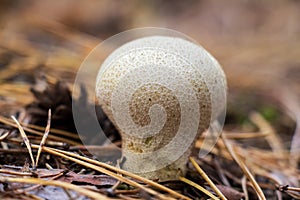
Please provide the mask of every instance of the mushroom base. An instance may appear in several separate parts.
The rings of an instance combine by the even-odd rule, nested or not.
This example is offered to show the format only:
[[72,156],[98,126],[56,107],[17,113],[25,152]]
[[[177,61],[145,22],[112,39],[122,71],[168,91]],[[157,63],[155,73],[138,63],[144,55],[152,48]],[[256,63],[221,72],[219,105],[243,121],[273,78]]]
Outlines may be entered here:
[[[170,164],[162,168],[157,166],[159,166],[159,163],[157,161],[153,160],[145,162],[146,161],[136,159],[136,157],[133,158],[129,156],[127,156],[126,152],[123,151],[123,157],[125,157],[122,167],[122,169],[126,170],[141,176],[148,179],[157,181],[161,182],[174,180],[178,180],[180,176],[184,176],[186,173],[188,160],[191,153],[191,148],[190,148],[178,159]],[[152,171],[148,170],[151,169],[155,168],[157,167],[157,169]]]

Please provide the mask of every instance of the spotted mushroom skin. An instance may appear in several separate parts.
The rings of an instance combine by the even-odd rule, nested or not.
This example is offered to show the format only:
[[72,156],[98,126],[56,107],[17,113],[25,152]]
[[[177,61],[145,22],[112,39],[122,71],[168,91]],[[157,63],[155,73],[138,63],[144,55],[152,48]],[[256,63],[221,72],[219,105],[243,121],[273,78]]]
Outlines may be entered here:
[[[175,180],[186,173],[186,164],[197,137],[209,127],[211,121],[215,119],[224,108],[222,101],[224,97],[222,92],[226,86],[226,79],[224,73],[219,64],[204,48],[187,40],[175,37],[159,36],[152,36],[138,39],[125,44],[112,52],[102,65],[97,78],[96,87],[96,94],[97,100],[109,118],[121,134],[122,138],[122,149],[125,160],[123,168],[150,179],[162,181]],[[179,132],[183,132],[183,137],[174,145],[183,146],[190,137],[195,137],[188,148],[184,149],[176,159],[163,168],[159,167],[160,161],[166,160],[175,152],[168,152],[166,147]],[[147,160],[139,159],[134,156],[154,152],[160,150],[159,156]],[[188,130],[192,127],[196,127],[195,134],[190,136]],[[115,118],[124,113],[129,113],[124,117]],[[156,169],[144,172],[139,169]]]

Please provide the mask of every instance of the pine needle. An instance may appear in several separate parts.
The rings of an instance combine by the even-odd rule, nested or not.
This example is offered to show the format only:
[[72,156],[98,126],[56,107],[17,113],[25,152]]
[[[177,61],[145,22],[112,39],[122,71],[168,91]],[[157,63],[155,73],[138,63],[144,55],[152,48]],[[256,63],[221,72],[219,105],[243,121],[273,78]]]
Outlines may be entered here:
[[[49,135],[48,139],[53,139],[53,140],[67,143],[71,145],[81,145],[80,143],[69,139],[64,138],[59,136]],[[0,116],[0,122],[9,126],[11,126],[17,128],[18,128],[18,125],[16,125],[10,120],[2,116]],[[44,134],[45,133],[26,127],[22,127],[22,129],[28,132],[39,136],[43,136]]]
[[[132,184],[124,181],[129,180],[130,182],[131,180],[127,179],[123,180],[125,178],[121,176],[121,179],[117,178],[121,175],[128,176],[135,179],[150,185],[168,193],[175,197],[180,199],[191,200],[190,198],[183,195],[174,191],[173,190],[148,179],[139,176],[134,174],[118,168],[98,161],[69,152],[61,150],[51,148],[47,147],[43,147],[43,150],[49,153],[64,157],[73,161],[88,167],[94,167],[93,169],[98,170],[96,171],[103,170],[99,172],[101,172],[111,176],[121,181],[130,184],[131,186]],[[132,181],[134,185],[132,186],[138,187],[136,188],[144,189],[144,188],[141,184],[136,185],[137,183]],[[102,168],[106,168],[113,171],[117,172],[119,174],[117,174]],[[146,191],[152,194],[157,194],[157,192],[153,191]],[[33,148],[37,148],[38,146],[33,144]],[[68,154],[68,157],[64,156]],[[80,161],[82,160],[86,162],[84,162]],[[74,159],[74,158],[78,158],[79,159]],[[167,198],[171,199],[170,197]],[[98,167],[100,166],[101,168]]]
[[45,132],[39,146],[36,159],[36,165],[38,165],[39,160],[42,150],[42,148],[45,144],[50,131],[51,123],[51,109],[49,109],[48,114],[47,127],[46,125]]
[[260,114],[256,112],[252,112],[250,115],[250,120],[258,126],[262,134],[263,133],[268,134],[268,137],[267,135],[266,139],[275,153],[277,153],[282,154],[284,151],[284,147],[280,137],[277,135],[274,129]]
[[194,182],[183,177],[179,177],[179,180],[183,181],[183,182],[196,188],[208,196],[214,200],[218,200],[220,199],[215,196],[210,192],[201,186]]
[[52,180],[45,180],[38,178],[18,178],[6,177],[0,176],[0,182],[14,182],[32,184],[36,184],[47,185],[56,186],[64,188],[73,190],[82,194],[86,196],[95,199],[99,199],[108,200],[111,198],[108,198],[104,195],[101,194],[72,184],[60,181]]
[[[120,181],[128,184],[135,187],[145,191],[159,198],[160,199],[174,199],[166,196],[157,192],[152,189],[146,187],[138,183],[120,175],[98,166],[82,160],[68,156],[62,153],[61,153],[54,149],[46,147],[42,147],[44,151],[64,158],[72,161],[76,163],[95,170],[99,172],[103,173],[112,177]],[[35,148],[38,148],[38,146],[36,145],[31,145]]]
[[245,198],[245,200],[249,200],[249,198],[247,186],[247,180],[246,176],[243,176],[241,180],[241,183],[243,191]]
[[256,193],[260,200],[266,200],[266,198],[263,193],[262,190],[258,184],[248,168],[241,160],[238,156],[233,149],[232,145],[227,141],[224,134],[221,134],[222,139],[227,149],[233,158],[240,167],[244,173],[247,178],[249,179],[252,184],[254,188]]
[[234,140],[243,139],[249,139],[258,138],[262,137],[263,138],[269,135],[269,133],[267,132],[258,132],[238,133],[224,132],[222,132],[226,134],[226,138],[229,139],[236,139]]
[[[80,139],[80,136],[79,138],[78,134],[62,130],[53,128],[51,128],[51,133],[55,133],[57,135],[67,137],[74,139]],[[19,123],[22,125],[27,127],[28,128],[34,129],[40,131],[44,131],[44,127],[32,124]]]
[[201,176],[205,179],[205,180],[218,195],[222,200],[227,200],[227,199],[217,187],[210,179],[207,175],[196,162],[192,157],[190,157],[190,161],[191,161],[193,165]]
[[4,140],[10,133],[8,130],[7,132],[0,136],[0,141]]
[[33,157],[31,146],[28,138],[25,132],[20,124],[17,119],[13,116],[10,117],[15,121],[15,122],[17,125],[20,132],[22,138],[28,150],[32,163],[32,166],[35,170],[36,165]]

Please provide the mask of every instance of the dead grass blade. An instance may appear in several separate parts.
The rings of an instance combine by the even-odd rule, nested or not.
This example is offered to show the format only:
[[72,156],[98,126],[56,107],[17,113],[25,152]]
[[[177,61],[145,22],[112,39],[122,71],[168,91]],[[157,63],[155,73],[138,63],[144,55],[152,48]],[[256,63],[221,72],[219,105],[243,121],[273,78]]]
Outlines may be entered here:
[[20,132],[21,136],[22,137],[25,144],[28,150],[32,163],[32,166],[35,170],[36,165],[33,157],[31,146],[28,138],[25,132],[20,124],[17,119],[13,116],[11,116],[13,120],[14,120],[17,125]]
[[111,199],[106,197],[106,196],[96,192],[77,186],[76,185],[60,181],[52,180],[45,180],[38,178],[20,178],[4,177],[0,176],[0,182],[15,182],[22,183],[33,184],[48,185],[61,187],[67,189],[73,190],[82,194],[86,196],[95,199],[99,200],[98,199],[108,200]]
[[183,177],[179,177],[179,181],[180,180],[185,183],[196,188],[208,196],[214,200],[219,200],[219,198],[214,195],[210,192],[201,186],[194,182]]
[[190,160],[193,165],[201,176],[210,186],[222,200],[227,200],[227,199],[217,187],[210,179],[207,175],[196,162],[191,156],[190,159]]
[[221,134],[222,140],[230,154],[240,167],[244,173],[245,175],[249,180],[252,184],[255,191],[257,195],[260,200],[266,200],[266,198],[262,191],[262,190],[258,184],[248,168],[235,152],[232,146],[225,137],[227,137],[223,134]]
[[[138,188],[142,189],[149,193],[157,196],[162,198],[163,199],[167,198],[168,199],[172,199],[171,197],[167,197],[164,195],[162,196],[155,191],[151,189],[146,188],[143,186],[137,183],[119,175],[120,174],[130,177],[134,179],[145,183],[158,189],[166,192],[175,197],[180,199],[191,200],[190,198],[183,195],[174,191],[173,190],[153,181],[150,180],[139,176],[134,174],[118,168],[89,158],[81,156],[80,155],[65,151],[51,148],[47,147],[43,147],[43,150],[46,152],[67,158],[68,159],[77,163],[93,169],[111,176],[121,181],[131,185]],[[33,145],[32,144],[33,148],[38,148],[38,146],[37,145]],[[107,170],[108,169],[113,171],[117,173],[112,172]]]
[[46,126],[44,135],[40,143],[40,145],[38,149],[36,160],[36,165],[38,165],[39,160],[42,150],[42,148],[45,144],[50,131],[51,123],[51,109],[49,109],[48,114],[47,126]]

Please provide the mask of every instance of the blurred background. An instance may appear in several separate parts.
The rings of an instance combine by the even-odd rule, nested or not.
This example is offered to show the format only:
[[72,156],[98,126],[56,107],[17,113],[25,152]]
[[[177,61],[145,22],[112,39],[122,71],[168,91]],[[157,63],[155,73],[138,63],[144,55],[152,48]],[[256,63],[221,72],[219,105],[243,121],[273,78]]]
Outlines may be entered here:
[[[0,0],[0,126],[1,146],[7,128],[11,131],[9,115],[16,115],[23,124],[33,124],[45,127],[48,116],[48,109],[52,108],[51,127],[75,132],[72,111],[72,101],[70,92],[78,69],[91,50],[104,40],[116,34],[129,29],[144,27],[163,27],[177,30],[193,38],[213,55],[221,64],[227,77],[229,91],[226,121],[224,130],[239,154],[254,173],[260,174],[262,169],[271,172],[258,179],[263,185],[268,185],[272,182],[282,185],[282,193],[287,193],[285,185],[299,186],[300,136],[300,0],[228,0],[224,1],[214,0],[174,0],[170,1],[158,0],[33,0]],[[17,154],[12,154],[2,151],[0,161],[22,166],[25,162],[24,151],[13,151]],[[105,133],[120,146],[120,139],[109,121],[104,114],[100,113],[99,121]],[[232,165],[233,161],[226,158],[222,166],[236,176],[237,180],[243,180],[241,171]],[[19,149],[23,141],[14,129],[15,134],[8,137],[9,145],[14,144]],[[84,91],[80,103],[84,103],[85,107],[78,106],[84,111],[85,121],[90,122],[88,106]],[[50,140],[65,141],[70,135],[57,134],[56,140],[51,137],[54,133],[51,128]],[[30,141],[37,144],[41,141],[40,136],[31,135]],[[277,190],[272,184],[266,192],[273,196]],[[226,151],[222,145],[217,146],[217,157]],[[78,141],[69,138],[67,144],[78,145]],[[207,160],[203,166],[212,161],[216,167],[215,155],[211,161]],[[242,191],[241,184],[238,184],[239,191]]]
[[[217,58],[223,67],[228,79],[230,98],[233,98],[236,91],[245,96],[248,92],[254,99],[253,94],[258,93],[275,96],[277,100],[282,101],[282,96],[292,95],[295,102],[299,102],[300,90],[300,1],[294,0],[235,0],[223,1],[213,0],[209,1],[195,0],[182,1],[178,0],[170,1],[156,0],[152,1],[140,0],[103,0],[99,1],[95,0],[86,1],[82,0],[62,0],[58,1],[46,0],[30,0],[26,1],[18,0],[0,0],[0,100],[4,113],[10,112],[12,108],[20,107],[32,101],[32,97],[28,93],[28,89],[40,73],[45,74],[48,78],[65,80],[72,85],[77,70],[83,60],[94,47],[103,40],[117,33],[133,28],[154,26],[170,28],[184,33],[195,39]],[[290,103],[290,107],[296,106]]]

